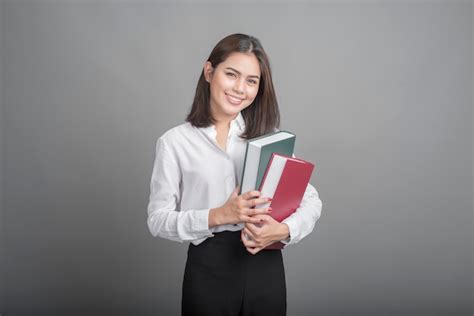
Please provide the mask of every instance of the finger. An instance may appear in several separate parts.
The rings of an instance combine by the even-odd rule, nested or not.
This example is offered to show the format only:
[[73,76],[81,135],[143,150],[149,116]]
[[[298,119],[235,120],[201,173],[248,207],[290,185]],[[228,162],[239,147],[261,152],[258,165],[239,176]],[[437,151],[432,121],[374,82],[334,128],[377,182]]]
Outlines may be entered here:
[[256,246],[252,240],[245,234],[243,230],[241,232],[241,240],[245,247],[254,247]]
[[269,221],[274,220],[272,216],[268,214],[258,214],[250,217],[261,219],[264,221]]
[[271,206],[266,208],[258,209],[250,209],[246,210],[246,215],[250,216],[270,214],[272,210]]
[[253,247],[255,248],[249,247],[245,248],[247,249],[247,251],[253,255],[257,254],[262,248],[258,247]]
[[262,198],[255,198],[247,200],[245,204],[249,207],[253,207],[259,205],[266,204],[271,202],[271,200],[270,198],[266,198],[260,197]]
[[246,216],[243,218],[243,222],[246,223],[252,223],[256,224],[263,223],[264,219],[249,217],[251,216]]
[[260,197],[260,192],[258,191],[250,191],[243,193],[241,196],[246,200],[254,198]]
[[246,240],[243,230],[241,230],[241,238],[242,244],[243,242],[245,246],[245,240],[246,242],[245,238]]
[[245,247],[252,248],[258,247],[258,244],[254,241],[250,239],[249,238],[249,237],[245,235],[245,233],[244,232],[242,240]]
[[243,227],[247,227],[247,228],[252,230],[253,228],[254,235],[256,234],[255,230],[263,227],[264,222],[259,222],[261,223],[245,223],[245,226]]
[[246,228],[243,229],[244,236],[246,236],[248,240],[255,241],[256,241],[256,236],[250,229]]
[[263,233],[262,229],[263,225],[263,223],[260,223],[256,224],[246,224],[243,229],[244,230],[249,231],[248,235],[249,234],[254,240],[257,240],[259,236]]

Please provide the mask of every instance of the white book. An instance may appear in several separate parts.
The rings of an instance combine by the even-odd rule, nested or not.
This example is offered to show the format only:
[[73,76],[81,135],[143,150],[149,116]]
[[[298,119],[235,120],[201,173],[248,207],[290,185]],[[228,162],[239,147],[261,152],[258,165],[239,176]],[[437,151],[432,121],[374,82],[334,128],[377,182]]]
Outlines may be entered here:
[[249,140],[247,145],[240,190],[239,194],[258,189],[262,180],[269,161],[273,153],[277,153],[288,156],[292,156],[295,143],[295,135],[289,132],[283,131],[279,131],[274,133],[269,134]]
[[[281,176],[285,167],[288,158],[276,154],[273,158],[266,175],[265,180],[262,185],[261,192],[261,196],[266,197],[273,198],[278,185],[280,181]],[[261,204],[258,205],[254,208],[265,208],[270,206],[271,202],[267,202],[269,203]]]

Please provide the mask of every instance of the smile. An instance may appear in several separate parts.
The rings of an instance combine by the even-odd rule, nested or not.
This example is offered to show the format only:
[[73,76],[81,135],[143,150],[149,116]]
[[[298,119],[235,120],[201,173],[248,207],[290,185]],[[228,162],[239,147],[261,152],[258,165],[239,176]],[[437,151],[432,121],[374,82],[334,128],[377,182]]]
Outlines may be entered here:
[[243,100],[244,99],[239,98],[226,94],[226,97],[229,102],[234,105],[240,105]]

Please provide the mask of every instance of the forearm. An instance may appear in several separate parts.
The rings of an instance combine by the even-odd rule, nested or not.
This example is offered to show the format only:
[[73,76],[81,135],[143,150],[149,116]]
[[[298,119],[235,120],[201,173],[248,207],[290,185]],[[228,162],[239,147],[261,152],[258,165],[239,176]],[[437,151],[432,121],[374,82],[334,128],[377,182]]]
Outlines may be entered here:
[[277,240],[280,241],[286,239],[290,236],[289,226],[285,223],[280,223],[277,227],[276,231],[275,232],[275,239],[273,240]]
[[237,190],[235,190],[231,198],[225,204],[220,207],[209,209],[208,219],[207,220],[209,229],[216,226],[228,224],[250,223],[259,224],[262,220],[255,217],[256,215],[269,214],[270,212],[269,208],[253,208],[254,206],[269,202],[269,199],[265,198],[258,198],[258,194],[257,191],[244,193],[242,201],[234,201],[241,196],[235,197],[233,196],[237,194]]
[[218,207],[220,208],[216,208],[210,209],[209,213],[209,217],[208,221],[209,229],[216,226],[224,224],[223,223],[222,217],[221,215],[222,211],[222,207]]
[[212,234],[208,228],[208,209],[203,209],[201,210],[189,210],[185,211],[163,210],[155,210],[149,212],[148,221],[148,227],[153,236],[181,242],[186,241],[190,241],[206,237],[212,236]]

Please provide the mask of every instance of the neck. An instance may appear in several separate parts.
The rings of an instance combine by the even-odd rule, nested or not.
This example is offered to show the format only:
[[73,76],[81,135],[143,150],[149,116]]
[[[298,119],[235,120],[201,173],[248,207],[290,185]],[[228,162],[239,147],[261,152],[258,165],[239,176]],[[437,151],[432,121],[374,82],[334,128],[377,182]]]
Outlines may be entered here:
[[220,116],[213,115],[213,116],[215,120],[215,124],[216,129],[226,129],[230,128],[230,125],[231,121],[235,119],[238,115],[238,114],[232,117],[222,116],[218,117]]
[[230,124],[231,120],[223,120],[219,121],[216,121],[215,125],[216,129],[226,129],[230,128]]

